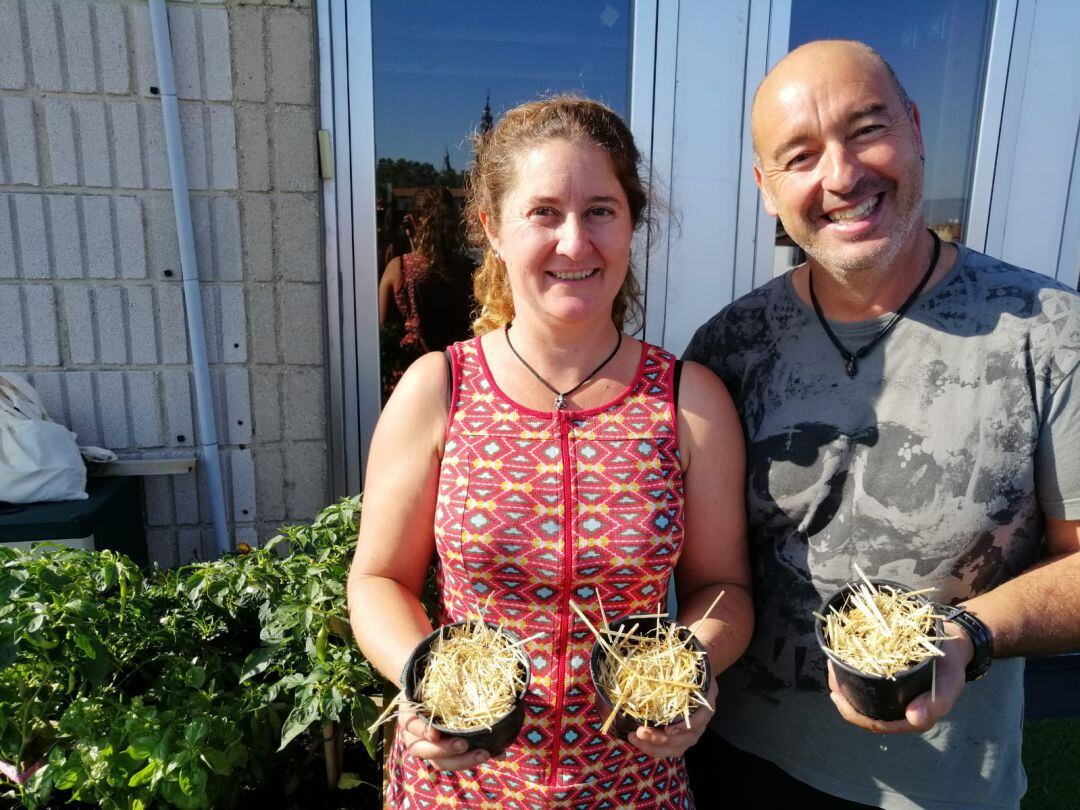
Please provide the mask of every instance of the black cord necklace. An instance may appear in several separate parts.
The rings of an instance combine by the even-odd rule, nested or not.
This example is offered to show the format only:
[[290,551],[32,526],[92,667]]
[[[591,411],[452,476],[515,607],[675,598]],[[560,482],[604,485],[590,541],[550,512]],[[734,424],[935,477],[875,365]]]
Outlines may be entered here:
[[621,347],[622,331],[618,331],[617,343],[609,355],[592,371],[578,383],[566,391],[560,392],[543,377],[520,355],[513,345],[510,338],[510,330],[512,323],[508,322],[504,328],[504,333],[508,346],[513,354],[536,379],[555,395],[554,406],[556,410],[564,410],[566,406],[565,398],[585,385],[615,357]]
[[858,374],[858,361],[867,355],[874,346],[879,343],[905,314],[927,284],[935,269],[940,253],[941,241],[935,232],[929,230],[934,242],[934,248],[928,268],[917,286],[884,326],[864,345],[852,353],[841,343],[829,325],[824,315],[814,290],[812,270],[808,267],[808,279],[809,293],[814,310],[819,321],[824,330],[845,361],[845,371],[851,379]]

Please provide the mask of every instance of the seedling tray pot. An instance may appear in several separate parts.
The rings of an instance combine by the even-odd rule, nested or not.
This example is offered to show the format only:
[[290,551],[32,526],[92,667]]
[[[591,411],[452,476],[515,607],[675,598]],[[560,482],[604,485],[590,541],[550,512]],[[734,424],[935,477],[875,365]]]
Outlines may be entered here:
[[[434,631],[418,644],[406,662],[403,675],[403,681],[405,698],[417,707],[417,713],[429,721],[431,726],[442,734],[463,739],[468,743],[468,750],[486,749],[492,757],[501,754],[517,737],[524,723],[525,711],[525,697],[531,677],[531,666],[523,647],[518,646],[518,660],[524,674],[524,684],[511,711],[488,727],[472,730],[452,729],[433,721],[424,715],[420,707],[419,688],[430,658],[432,646],[439,637],[455,627],[472,626],[475,621],[449,623]],[[515,643],[519,640],[509,632],[485,621],[486,626],[502,633]]]
[[[935,657],[925,659],[890,678],[866,673],[841,660],[829,647],[826,641],[824,621],[815,617],[815,635],[820,648],[832,662],[834,674],[842,694],[855,709],[865,716],[887,721],[904,719],[906,706],[916,697],[932,689]],[[818,611],[820,616],[828,616],[833,608],[842,613],[846,610],[850,595],[861,584],[861,580],[847,583],[823,601]],[[874,578],[869,580],[875,587],[888,586],[902,593],[909,593],[914,589],[895,581]],[[935,636],[943,636],[941,620],[935,622]],[[923,603],[929,603],[922,595],[916,594],[912,598]]]

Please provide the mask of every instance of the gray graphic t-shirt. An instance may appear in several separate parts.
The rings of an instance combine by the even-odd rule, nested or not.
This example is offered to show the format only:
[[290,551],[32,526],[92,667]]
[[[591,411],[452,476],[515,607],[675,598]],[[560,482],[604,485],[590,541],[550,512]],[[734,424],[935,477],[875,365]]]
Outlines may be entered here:
[[[847,799],[889,807],[1015,807],[1026,785],[1019,757],[1022,714],[1022,660],[997,661],[985,678],[969,685],[949,717],[926,734],[883,737],[843,722],[827,695],[825,658],[815,643],[812,614],[824,597],[853,577],[854,563],[869,576],[889,578],[916,588],[935,587],[937,602],[956,602],[993,588],[1029,567],[1041,555],[1043,516],[1080,519],[1080,295],[1051,280],[958,246],[961,254],[945,279],[922,295],[889,335],[862,360],[853,379],[810,308],[794,293],[788,273],[728,306],[698,331],[684,357],[709,365],[726,383],[740,412],[748,442],[748,508],[757,618],[754,637],[745,656],[723,675],[714,728],[734,744],[775,762],[798,779]],[[871,340],[885,321],[830,324],[842,343],[853,351]]]

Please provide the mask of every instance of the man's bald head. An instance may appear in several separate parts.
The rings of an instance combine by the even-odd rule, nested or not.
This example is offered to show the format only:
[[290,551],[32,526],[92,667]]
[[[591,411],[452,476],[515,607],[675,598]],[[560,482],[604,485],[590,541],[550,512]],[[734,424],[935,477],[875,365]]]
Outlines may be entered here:
[[889,63],[872,47],[856,40],[816,40],[800,46],[785,56],[769,71],[756,90],[751,108],[751,131],[756,163],[759,162],[759,106],[784,86],[802,76],[813,75],[823,62],[844,60],[854,69],[883,72],[894,89],[901,104],[910,116],[914,107],[914,103]]

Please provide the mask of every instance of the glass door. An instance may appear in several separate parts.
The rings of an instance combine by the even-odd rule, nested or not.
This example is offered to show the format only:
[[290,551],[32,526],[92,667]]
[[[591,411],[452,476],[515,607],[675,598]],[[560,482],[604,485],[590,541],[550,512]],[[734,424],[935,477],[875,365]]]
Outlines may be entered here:
[[408,364],[425,351],[436,351],[470,334],[471,271],[479,256],[465,244],[461,216],[465,195],[463,178],[471,160],[470,135],[491,125],[505,109],[551,93],[574,92],[604,101],[628,120],[646,156],[651,142],[651,119],[632,118],[631,101],[650,114],[657,0],[555,0],[541,5],[526,0],[319,0],[323,126],[333,144],[334,170],[325,190],[332,433],[335,493],[358,492],[362,483],[362,464],[378,412]]

